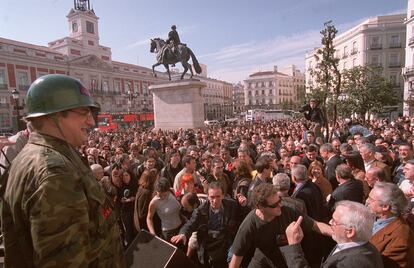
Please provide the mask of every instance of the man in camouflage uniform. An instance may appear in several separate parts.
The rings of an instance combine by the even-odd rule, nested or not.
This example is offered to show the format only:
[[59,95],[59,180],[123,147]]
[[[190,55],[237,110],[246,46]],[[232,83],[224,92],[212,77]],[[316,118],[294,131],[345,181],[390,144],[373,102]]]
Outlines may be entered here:
[[28,113],[26,120],[32,123],[34,131],[30,136],[28,143],[13,161],[3,199],[4,203],[2,213],[2,230],[4,237],[6,267],[124,267],[119,229],[112,203],[107,198],[103,190],[95,179],[90,168],[82,159],[75,149],[87,141],[88,129],[94,127],[95,121],[93,115],[100,108],[92,99],[87,89],[77,80],[64,75],[47,75],[39,78],[31,85],[26,98]]

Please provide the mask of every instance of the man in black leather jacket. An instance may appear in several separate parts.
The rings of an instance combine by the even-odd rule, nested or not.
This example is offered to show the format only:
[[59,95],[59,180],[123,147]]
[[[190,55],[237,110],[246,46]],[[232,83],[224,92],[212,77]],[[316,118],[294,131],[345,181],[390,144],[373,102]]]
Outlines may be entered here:
[[198,251],[199,260],[203,267],[223,268],[228,266],[227,259],[228,251],[232,243],[240,223],[240,216],[238,204],[234,201],[229,199],[224,199],[223,189],[220,183],[216,182],[209,183],[208,196],[208,201],[200,205],[193,213],[190,220],[180,229],[179,235],[173,237],[170,242],[177,243],[181,242],[185,243],[194,231],[198,231],[197,236],[199,246]]

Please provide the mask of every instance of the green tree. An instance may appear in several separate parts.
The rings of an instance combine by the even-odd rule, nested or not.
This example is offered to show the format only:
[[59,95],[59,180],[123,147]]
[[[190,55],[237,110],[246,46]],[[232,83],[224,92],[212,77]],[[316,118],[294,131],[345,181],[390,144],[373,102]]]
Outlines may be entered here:
[[289,110],[289,104],[290,106],[289,101],[285,100],[281,103],[281,107],[283,111],[288,110]]
[[[322,35],[321,44],[322,42],[322,48],[318,49],[315,55],[315,58],[317,65],[315,69],[311,70],[311,75],[315,77],[316,83],[316,87],[311,89],[318,97],[317,99],[322,103],[322,109],[327,119],[325,127],[327,131],[327,137],[329,141],[331,138],[329,131],[329,124],[335,125],[337,117],[337,105],[341,87],[341,74],[338,68],[339,58],[335,58],[335,50],[333,41],[338,31],[336,29],[334,25],[332,25],[332,21],[329,21],[323,24],[325,28],[320,32]],[[328,105],[330,109],[328,110]]]
[[346,106],[350,110],[360,116],[365,121],[365,114],[379,113],[384,112],[384,106],[391,105],[396,105],[397,101],[395,93],[390,82],[383,77],[382,67],[372,66],[357,66],[348,70],[344,70],[342,77],[343,77],[342,84],[342,92],[344,97],[343,106]]

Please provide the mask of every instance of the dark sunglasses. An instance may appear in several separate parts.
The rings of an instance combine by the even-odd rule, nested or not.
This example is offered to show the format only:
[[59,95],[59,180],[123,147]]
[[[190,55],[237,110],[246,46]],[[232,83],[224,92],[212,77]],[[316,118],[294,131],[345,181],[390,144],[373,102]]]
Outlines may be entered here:
[[272,208],[276,208],[280,206],[281,205],[281,201],[283,200],[279,199],[276,203],[269,205],[271,204],[267,204],[263,206],[265,207]]

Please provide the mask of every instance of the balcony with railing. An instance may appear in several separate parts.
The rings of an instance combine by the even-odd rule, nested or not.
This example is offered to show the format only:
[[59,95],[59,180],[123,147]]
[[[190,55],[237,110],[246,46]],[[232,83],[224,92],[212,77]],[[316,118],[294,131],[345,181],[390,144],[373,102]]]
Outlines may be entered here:
[[402,71],[403,76],[407,77],[414,76],[414,66],[410,66],[403,68],[403,73]]
[[400,42],[396,43],[391,43],[389,46],[389,48],[401,48],[402,46]]
[[373,62],[369,64],[371,67],[381,67],[382,68],[383,67],[382,63],[374,62]]
[[358,50],[356,49],[352,49],[350,55],[354,55],[357,54]]
[[390,62],[389,64],[389,68],[400,68],[401,67],[401,63],[399,62]]
[[344,59],[348,57],[348,53],[346,51],[344,54],[343,52],[342,59]]
[[369,49],[372,50],[377,50],[382,49],[382,44],[381,44],[374,43],[370,45]]
[[118,91],[109,91],[108,90],[107,95],[120,95],[122,94]]

